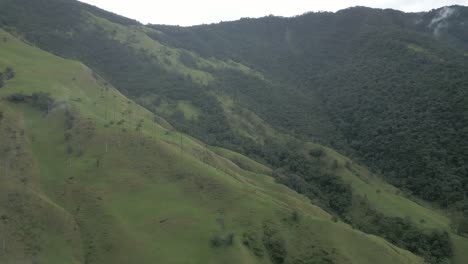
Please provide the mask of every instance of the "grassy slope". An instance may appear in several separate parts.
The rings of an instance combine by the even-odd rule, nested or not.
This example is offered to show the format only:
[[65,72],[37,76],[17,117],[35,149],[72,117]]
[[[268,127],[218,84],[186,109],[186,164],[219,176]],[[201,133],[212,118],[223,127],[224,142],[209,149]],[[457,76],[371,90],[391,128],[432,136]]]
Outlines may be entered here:
[[[242,72],[243,74],[253,76],[262,80],[266,80],[262,74],[242,64],[229,60],[221,60],[213,58],[206,58],[188,50],[180,49],[165,45],[150,37],[151,34],[163,34],[155,29],[143,26],[124,26],[96,16],[90,13],[86,13],[86,21],[83,26],[87,30],[103,29],[111,39],[115,40],[139,52],[147,55],[147,59],[151,60],[171,72],[177,73],[181,76],[189,76],[193,82],[202,85],[206,85],[214,80],[213,71],[227,69]],[[151,106],[157,113],[167,117],[172,115],[177,112],[182,112],[186,120],[197,120],[201,111],[189,101],[167,101],[163,98],[158,98],[162,101],[158,107],[154,106],[153,101],[159,95],[151,94],[146,94],[142,97],[138,98],[139,102],[146,106]],[[231,105],[230,99],[224,96],[220,96],[219,100],[221,104],[226,104]],[[246,134],[243,131],[235,131],[244,136],[251,137],[255,137],[254,133]],[[243,124],[236,124],[236,128],[248,124],[244,122]],[[239,119],[229,120],[235,123],[242,121]],[[189,58],[188,64],[182,57]]]
[[[7,217],[1,224],[6,242],[6,250],[0,257],[2,263],[35,262],[44,263],[270,263],[267,257],[256,257],[240,242],[243,232],[258,232],[266,222],[275,227],[286,242],[289,262],[295,259],[313,259],[312,253],[329,254],[328,258],[342,263],[419,263],[420,259],[406,251],[397,248],[379,238],[358,232],[343,224],[331,222],[329,215],[303,197],[276,183],[268,176],[244,170],[225,158],[214,153],[198,142],[153,122],[153,115],[127,99],[103,81],[95,79],[90,70],[80,63],[62,59],[28,46],[0,30],[0,38],[6,37],[8,41],[0,43],[0,69],[7,65],[13,67],[18,75],[0,90],[1,97],[18,91],[27,94],[40,91],[49,92],[58,104],[48,115],[26,105],[15,105],[2,100],[0,106],[5,116],[2,125],[2,138],[15,135],[18,147],[4,148],[2,160],[8,160],[8,173],[2,174],[1,213]],[[211,248],[209,240],[216,235],[223,236],[234,232],[234,244],[229,247]],[[65,126],[66,109],[74,116],[73,126],[68,132]],[[292,224],[290,219],[293,211],[299,212],[300,221]],[[140,131],[135,130],[139,122],[143,125]],[[70,139],[65,140],[65,132],[71,133]],[[2,145],[14,142],[1,140]],[[120,120],[126,120],[121,125],[115,124]]]
[[[401,191],[387,183],[379,177],[372,174],[365,168],[354,163],[331,149],[327,149],[328,156],[326,162],[330,163],[336,159],[342,165],[337,173],[350,183],[355,194],[367,197],[371,206],[388,216],[408,218],[423,228],[450,230],[448,218],[442,213],[423,204],[419,204],[403,196]],[[109,32],[116,31],[115,37],[123,42],[131,38],[134,42],[126,42],[136,49],[144,49],[156,56],[161,63],[171,61],[165,67],[176,72],[189,75],[196,81],[203,84],[207,83],[213,78],[208,72],[203,70],[210,67],[217,68],[225,67],[240,70],[248,74],[253,74],[263,79],[261,75],[240,64],[225,62],[213,59],[206,59],[194,53],[189,52],[196,63],[195,69],[188,67],[182,63],[179,57],[183,50],[171,48],[163,45],[147,36],[144,32],[152,29],[137,26],[131,27],[120,26],[92,16],[91,25],[98,25],[107,28]],[[250,138],[257,142],[263,142],[265,138],[274,138],[281,140],[288,137],[276,131],[254,113],[244,108],[237,108],[235,102],[223,95],[217,95],[231,126],[232,130],[245,137]],[[187,119],[195,118],[197,110],[193,108],[182,101],[172,105],[162,103],[161,112],[170,113],[176,110],[182,111]],[[266,173],[265,168],[259,168],[258,165],[243,161],[228,151],[217,149],[216,153],[232,160],[243,168]],[[459,261],[467,254],[461,250],[463,243],[468,243],[468,239],[452,236],[455,250],[455,263],[465,263]],[[419,52],[426,52],[413,44],[409,48]],[[352,164],[349,169],[344,166],[348,160]]]
[[236,152],[231,151],[227,149],[225,149],[218,147],[215,147],[211,148],[215,153],[228,159],[235,163],[238,166],[246,170],[262,174],[266,174],[267,175],[271,174],[272,170],[272,169],[258,162],[252,160]]

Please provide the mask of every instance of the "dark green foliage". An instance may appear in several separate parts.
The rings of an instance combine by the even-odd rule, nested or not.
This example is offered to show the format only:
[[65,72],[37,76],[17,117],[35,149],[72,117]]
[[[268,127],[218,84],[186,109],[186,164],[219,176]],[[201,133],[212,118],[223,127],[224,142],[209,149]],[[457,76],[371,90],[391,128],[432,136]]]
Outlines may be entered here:
[[468,216],[461,213],[457,213],[454,215],[452,215],[451,220],[451,227],[454,232],[459,235],[464,236],[468,236]]
[[275,228],[272,224],[265,223],[263,227],[263,244],[267,251],[272,263],[277,264],[281,264],[285,263],[287,255],[286,243],[285,242],[281,235]]
[[339,137],[336,130],[321,107],[321,103],[318,97],[312,96],[296,89],[294,85],[280,81],[274,82],[266,81],[254,76],[245,74],[237,70],[224,69],[211,71],[217,78],[209,86],[210,90],[221,91],[229,95],[240,105],[245,107],[254,112],[263,119],[281,130],[283,130],[290,134],[295,134],[301,137],[305,135],[315,139],[320,142],[324,142],[335,139]]
[[[326,169],[326,165],[321,161],[320,156],[305,157],[302,153],[302,145],[297,141],[292,141],[287,144],[283,145],[273,142],[268,142],[262,149],[262,157],[275,168],[277,168],[275,175],[277,182],[281,183],[319,203],[323,207],[336,214],[342,216],[348,211],[351,206],[352,191],[349,185],[344,183],[342,179]],[[323,149],[321,150],[320,155],[324,155]]]
[[299,258],[295,258],[293,259],[289,262],[287,263],[298,264],[333,264],[335,263],[332,252],[330,253],[322,248],[318,247],[312,247]]
[[332,166],[332,170],[335,170],[339,168],[339,162],[337,160],[333,160]]
[[47,112],[49,112],[53,106],[54,102],[54,101],[49,95],[49,94],[41,92],[37,92],[39,93],[33,93],[31,97],[32,105],[32,106],[37,108],[42,111]]
[[365,198],[356,198],[360,205],[357,210],[351,217],[351,221],[354,226],[365,232],[383,237],[393,244],[410,251],[417,255],[424,257],[427,262],[435,264],[439,263],[443,263],[453,255],[450,237],[446,231],[428,231],[420,229],[408,219],[396,217],[388,217],[372,209]]
[[245,246],[251,250],[253,254],[259,257],[265,256],[264,255],[264,248],[262,242],[262,240],[257,233],[253,232],[247,232],[243,234],[242,238],[242,242]]
[[218,235],[213,236],[210,241],[211,246],[215,248],[226,246],[232,246],[234,242],[234,235],[232,232],[224,237],[222,237]]
[[181,52],[179,58],[180,61],[186,66],[192,68],[196,68],[197,66],[195,58],[189,53],[187,52]]
[[458,223],[457,230],[456,230],[459,235],[468,235],[468,219],[467,217],[463,217],[465,218],[460,219]]
[[73,128],[73,126],[75,121],[75,117],[71,112],[67,110],[66,112],[65,110],[65,126],[67,130],[71,130],[69,129]]
[[31,94],[33,95],[25,95],[21,93],[16,93],[12,94],[7,97],[7,100],[14,103],[27,103],[41,111],[46,112],[50,111],[54,104],[54,100],[50,97],[48,93],[38,92],[36,93]]
[[324,150],[321,148],[314,148],[309,151],[309,154],[313,157],[319,158],[320,157],[324,156],[325,154]]
[[15,76],[15,71],[10,67],[6,67],[6,68],[3,74],[3,78],[6,80],[10,80],[14,78]]
[[300,216],[298,212],[297,211],[293,211],[292,215],[291,216],[291,220],[296,223],[300,222]]
[[4,72],[0,72],[0,88],[4,87],[5,86],[5,82],[14,78],[15,77],[15,73],[13,69],[10,67],[6,67]]
[[211,246],[217,248],[217,247],[221,247],[223,244],[223,240],[218,236],[214,236],[210,241]]
[[16,93],[9,95],[7,98],[7,100],[13,103],[20,103],[25,102],[27,98],[28,97],[21,93]]
[[[465,164],[468,151],[465,147],[468,143],[465,130],[468,126],[466,96],[461,84],[467,82],[466,75],[452,69],[462,68],[463,64],[456,58],[447,58],[450,62],[436,62],[432,59],[413,52],[400,43],[394,43],[381,37],[369,39],[369,45],[363,53],[347,67],[342,67],[324,76],[321,85],[320,92],[327,102],[326,106],[352,149],[349,153],[373,168],[382,172],[390,182],[427,200],[437,202],[444,207],[462,200],[467,190],[465,186],[467,171]],[[374,58],[371,54],[379,52],[382,56],[381,60]],[[444,57],[436,50],[428,50],[435,56]],[[384,58],[402,58],[388,61]],[[352,76],[366,76],[366,78],[356,78]],[[418,41],[415,39],[408,42]]]

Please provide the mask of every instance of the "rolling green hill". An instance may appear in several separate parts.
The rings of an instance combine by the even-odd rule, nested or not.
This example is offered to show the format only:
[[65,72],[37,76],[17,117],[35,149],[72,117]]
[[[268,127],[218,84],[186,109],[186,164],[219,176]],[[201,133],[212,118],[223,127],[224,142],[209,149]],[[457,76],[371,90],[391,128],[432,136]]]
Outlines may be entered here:
[[[419,263],[419,258],[390,244],[382,239],[361,233],[344,224],[332,222],[330,215],[312,204],[304,197],[274,182],[272,178],[260,173],[269,173],[270,169],[241,155],[221,150],[212,151],[197,141],[153,121],[153,114],[127,99],[111,86],[94,75],[90,69],[78,62],[65,60],[27,45],[2,30],[1,37],[6,39],[0,46],[0,66],[11,66],[16,74],[1,90],[2,136],[11,140],[2,140],[2,192],[1,223],[4,245],[0,258],[3,263],[149,263],[153,262],[176,263],[298,263],[305,261],[347,263],[372,263],[383,259],[389,263]],[[38,93],[47,93],[48,105],[34,99]]]
[[0,0],[0,167],[0,263],[270,263],[275,264],[338,263],[466,263],[468,258],[467,145],[468,106],[464,28],[459,26],[466,17],[466,8],[454,6],[425,13],[407,14],[392,10],[353,8],[333,13],[311,13],[292,18],[269,17],[185,28],[159,25],[147,25],[71,0]]

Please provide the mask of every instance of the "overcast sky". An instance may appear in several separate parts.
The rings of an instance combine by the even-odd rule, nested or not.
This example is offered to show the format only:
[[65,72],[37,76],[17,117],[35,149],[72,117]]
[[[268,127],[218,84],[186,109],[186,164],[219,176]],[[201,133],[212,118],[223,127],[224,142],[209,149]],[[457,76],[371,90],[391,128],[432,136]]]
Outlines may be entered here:
[[364,6],[380,8],[391,8],[411,12],[424,11],[448,5],[468,5],[468,0],[324,0],[228,0],[230,1],[222,0],[79,0],[88,3],[124,16],[136,19],[143,23],[180,25],[183,26],[213,23],[223,21],[236,20],[243,17],[259,17],[271,14],[281,16],[292,16],[302,14],[309,11],[334,11],[353,6]]

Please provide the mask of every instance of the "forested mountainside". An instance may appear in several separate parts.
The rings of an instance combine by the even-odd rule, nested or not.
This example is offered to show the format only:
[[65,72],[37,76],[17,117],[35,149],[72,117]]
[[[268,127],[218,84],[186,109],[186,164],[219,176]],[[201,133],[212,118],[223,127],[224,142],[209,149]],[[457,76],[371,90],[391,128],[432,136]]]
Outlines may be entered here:
[[[164,33],[156,36],[158,40],[208,56],[233,59],[257,69],[272,78],[276,78],[287,84],[293,94],[297,91],[305,95],[290,101],[277,102],[278,116],[282,116],[290,122],[281,122],[284,129],[292,130],[301,135],[321,141],[349,154],[382,173],[392,183],[428,200],[446,206],[465,200],[467,187],[467,150],[468,100],[467,91],[468,77],[466,73],[468,58],[467,54],[468,8],[453,6],[426,13],[407,14],[392,10],[378,10],[366,8],[353,8],[334,13],[313,13],[291,18],[270,17],[186,28],[162,26],[152,26]],[[338,132],[317,133],[323,127],[300,118],[294,112],[291,117],[281,112],[281,106],[285,104],[302,105],[308,102],[320,105],[320,111],[308,111],[303,108],[310,120],[326,119]]]
[[320,263],[466,263],[468,243],[468,154],[468,76],[467,7],[454,6],[415,14],[358,7],[331,13],[310,13],[291,18],[269,17],[190,27],[146,25],[73,0],[0,0],[0,102],[3,139],[1,156],[3,163],[0,229],[6,242],[0,260],[10,263],[153,263]]

